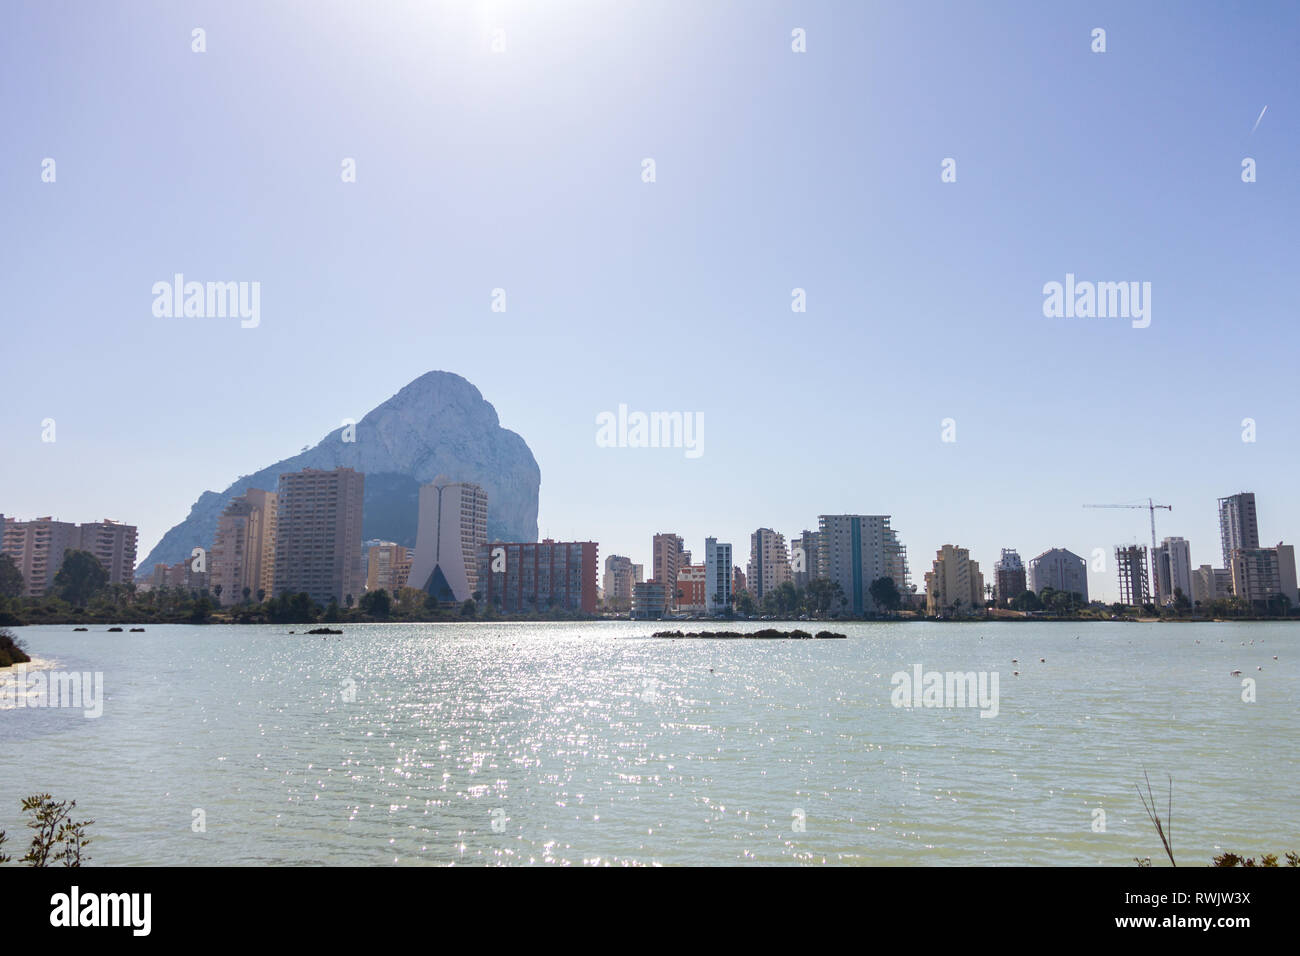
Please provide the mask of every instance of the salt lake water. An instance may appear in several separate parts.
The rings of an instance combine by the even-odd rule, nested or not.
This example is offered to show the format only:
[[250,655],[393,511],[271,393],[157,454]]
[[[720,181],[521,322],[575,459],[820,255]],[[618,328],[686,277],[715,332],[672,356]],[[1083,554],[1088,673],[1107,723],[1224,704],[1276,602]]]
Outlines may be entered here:
[[[88,720],[79,709],[0,708],[0,828],[10,831],[10,852],[24,843],[19,798],[41,790],[78,803],[79,816],[93,818],[93,864],[654,864],[1131,865],[1134,857],[1164,858],[1134,788],[1146,769],[1162,808],[1173,776],[1173,844],[1179,865],[1203,865],[1224,849],[1254,855],[1300,848],[1300,624],[929,623],[832,625],[847,641],[725,641],[652,639],[660,624],[602,622],[427,625],[344,625],[342,637],[289,635],[290,626],[154,626],[135,634],[52,626],[15,629],[31,654],[57,670],[103,673],[103,716]],[[891,677],[919,666],[928,671],[997,674],[999,694],[995,718],[974,707],[895,707]]]

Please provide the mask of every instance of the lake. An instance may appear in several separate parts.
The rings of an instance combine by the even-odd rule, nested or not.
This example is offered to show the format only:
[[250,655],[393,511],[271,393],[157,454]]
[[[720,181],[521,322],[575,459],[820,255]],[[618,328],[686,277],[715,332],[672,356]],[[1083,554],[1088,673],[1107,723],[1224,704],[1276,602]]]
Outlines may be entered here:
[[[87,719],[82,708],[20,706],[12,691],[0,710],[0,827],[22,853],[21,797],[40,790],[77,802],[80,816],[94,818],[90,855],[94,864],[610,864],[1132,865],[1134,856],[1167,862],[1134,788],[1146,769],[1163,812],[1173,776],[1173,845],[1179,865],[1203,865],[1224,848],[1249,855],[1300,848],[1296,793],[1300,778],[1300,624],[943,623],[794,625],[845,632],[848,640],[730,641],[651,639],[656,622],[343,625],[342,637],[289,635],[290,626],[149,626],[145,633],[74,632],[69,625],[14,629],[32,656],[57,671],[103,674],[102,716]],[[911,708],[894,705],[919,668],[921,673],[975,673],[987,695],[959,700],[950,681]]]

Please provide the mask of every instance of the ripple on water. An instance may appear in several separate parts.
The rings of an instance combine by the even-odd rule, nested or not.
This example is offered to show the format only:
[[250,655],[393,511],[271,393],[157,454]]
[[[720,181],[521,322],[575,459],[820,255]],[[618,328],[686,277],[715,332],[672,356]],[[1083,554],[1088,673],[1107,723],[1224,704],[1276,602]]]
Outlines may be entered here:
[[[157,627],[112,641],[58,627],[24,629],[33,654],[105,674],[107,709],[98,721],[50,710],[0,710],[0,822],[15,815],[19,796],[40,788],[75,799],[94,820],[98,863],[624,865],[746,862],[800,864],[1125,864],[1160,851],[1133,788],[1145,769],[1161,793],[1171,773],[1180,859],[1203,863],[1222,846],[1257,852],[1293,848],[1292,795],[1300,778],[1294,722],[1297,681],[1296,625],[849,625],[847,641],[765,642],[653,641],[648,624],[347,625],[343,637],[324,640],[271,627]],[[999,714],[891,707],[890,676],[919,664],[926,670],[997,671],[1000,676]],[[1258,702],[1242,703],[1236,668],[1258,681]],[[1097,808],[1106,810],[1106,832],[1092,830]],[[203,810],[207,832],[192,831],[195,810]]]

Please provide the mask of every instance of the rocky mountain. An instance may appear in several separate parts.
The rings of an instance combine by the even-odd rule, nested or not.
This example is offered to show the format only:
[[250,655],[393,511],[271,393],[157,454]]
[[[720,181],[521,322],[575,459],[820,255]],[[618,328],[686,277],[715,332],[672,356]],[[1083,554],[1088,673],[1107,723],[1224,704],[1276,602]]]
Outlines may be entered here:
[[137,568],[137,578],[149,574],[157,563],[173,564],[190,556],[195,546],[211,549],[219,516],[230,500],[250,488],[276,491],[280,474],[307,468],[327,469],[346,465],[365,473],[362,539],[381,538],[414,547],[417,529],[418,488],[441,474],[482,485],[489,496],[489,539],[513,541],[536,541],[540,468],[522,436],[501,427],[495,409],[467,379],[446,371],[431,371],[421,376],[363,417],[355,426],[355,441],[344,441],[344,427],[331,431],[316,446],[241,478],[221,492],[204,491],[183,521],[170,529]]

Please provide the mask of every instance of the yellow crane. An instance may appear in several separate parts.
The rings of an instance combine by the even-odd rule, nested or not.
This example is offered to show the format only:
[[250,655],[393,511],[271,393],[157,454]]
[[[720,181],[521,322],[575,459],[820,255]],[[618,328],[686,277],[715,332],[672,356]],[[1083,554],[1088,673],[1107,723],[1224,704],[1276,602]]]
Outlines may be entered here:
[[1151,542],[1150,560],[1151,564],[1151,581],[1157,605],[1161,603],[1161,599],[1158,570],[1156,566],[1156,541],[1155,510],[1160,509],[1172,511],[1172,506],[1154,504],[1152,499],[1148,498],[1147,504],[1084,504],[1084,508],[1135,509],[1148,509],[1150,514]]

